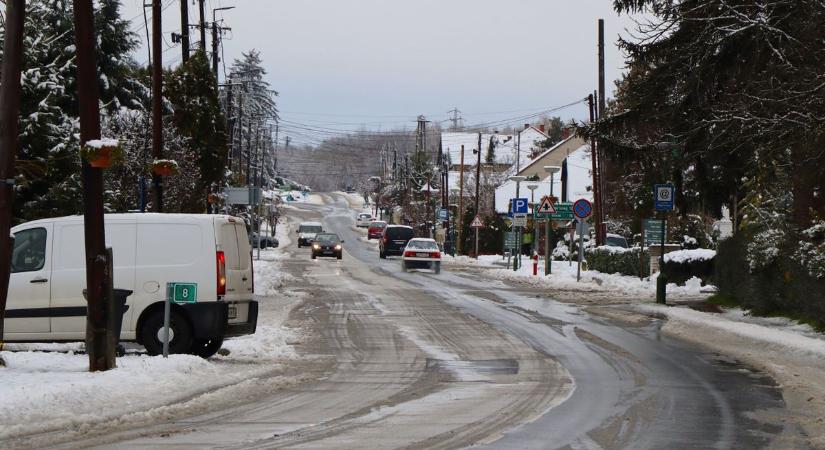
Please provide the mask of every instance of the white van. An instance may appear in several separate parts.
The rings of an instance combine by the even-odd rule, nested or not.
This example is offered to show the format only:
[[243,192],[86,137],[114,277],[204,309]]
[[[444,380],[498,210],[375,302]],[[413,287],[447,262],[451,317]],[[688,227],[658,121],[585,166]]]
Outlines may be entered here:
[[[244,221],[230,216],[187,214],[106,214],[105,219],[106,245],[114,250],[114,288],[131,290],[123,320],[121,340],[141,343],[152,356],[161,352],[162,344],[160,340],[167,283],[193,283],[197,284],[195,303],[171,305],[170,353],[194,353],[208,358],[218,351],[225,337],[255,333],[259,305],[253,299],[253,274],[250,248]],[[13,227],[11,231],[15,238],[5,320],[5,338],[6,342],[84,341],[86,325],[86,302],[82,293],[86,286],[83,216],[72,216],[32,221]]]

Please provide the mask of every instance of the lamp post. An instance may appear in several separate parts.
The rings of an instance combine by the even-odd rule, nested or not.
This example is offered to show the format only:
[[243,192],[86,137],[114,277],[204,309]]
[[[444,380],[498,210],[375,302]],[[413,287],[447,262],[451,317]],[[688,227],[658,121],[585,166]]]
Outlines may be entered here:
[[382,213],[380,207],[381,183],[381,178],[378,176],[371,176],[370,180],[377,184],[377,188],[375,201],[375,205],[376,211],[375,216],[379,219],[377,220],[382,220]]
[[[552,265],[550,249],[551,227],[554,228],[551,218],[545,218],[545,275],[549,275],[552,271]],[[554,198],[553,187],[554,189],[554,174],[560,171],[562,167],[556,166],[544,166],[544,171],[550,174],[551,182],[551,186],[550,195],[551,199]]]
[[535,213],[536,208],[534,195],[535,191],[540,185],[536,182],[531,182],[526,185],[531,192],[531,203],[533,206],[534,219],[533,220],[533,235],[532,250],[531,257],[537,253],[537,231]]
[[[521,245],[522,241],[521,237],[521,227],[517,227],[518,235],[516,244],[517,248],[517,257],[514,258],[513,269],[515,272],[520,267],[521,249]],[[520,182],[526,180],[525,176],[514,175],[514,176],[509,177],[509,180],[516,182],[516,198],[518,198],[520,191]],[[514,218],[515,216],[515,212],[513,212]],[[513,206],[511,204],[511,209]]]

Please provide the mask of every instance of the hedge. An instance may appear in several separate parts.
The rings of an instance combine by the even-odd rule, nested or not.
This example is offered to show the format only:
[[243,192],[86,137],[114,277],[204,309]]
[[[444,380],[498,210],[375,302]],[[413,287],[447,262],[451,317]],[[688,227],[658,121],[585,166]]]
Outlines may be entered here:
[[694,277],[700,278],[703,284],[707,284],[711,283],[714,272],[714,267],[715,251],[704,249],[696,249],[694,250],[682,250],[665,254],[665,260],[662,271],[667,278],[668,283],[674,283],[682,285],[688,280]]
[[639,247],[635,247],[627,249],[618,247],[606,246],[587,249],[585,251],[586,258],[589,269],[609,274],[618,273],[631,276],[647,276],[649,273],[649,253],[644,249],[643,255],[640,259],[640,251],[643,251]]
[[775,261],[755,273],[750,273],[746,255],[747,243],[742,234],[720,241],[715,263],[714,280],[721,294],[734,298],[737,302],[757,315],[770,315],[779,314],[792,317],[802,318],[820,327],[825,326],[825,279],[817,279],[810,276],[807,271],[789,256],[798,244],[791,241],[787,242]]

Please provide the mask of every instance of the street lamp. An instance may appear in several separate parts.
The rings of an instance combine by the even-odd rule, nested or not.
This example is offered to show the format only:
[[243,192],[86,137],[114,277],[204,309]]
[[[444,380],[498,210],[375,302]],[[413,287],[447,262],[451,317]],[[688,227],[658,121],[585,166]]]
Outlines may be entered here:
[[[531,192],[531,204],[533,204],[533,210],[534,212],[536,207],[535,204],[534,192],[540,185],[536,182],[531,182],[526,185]],[[536,254],[537,250],[537,232],[535,224],[535,219],[534,217],[533,226],[533,237],[532,250],[532,254]]]
[[[517,256],[518,257],[514,258],[513,270],[516,271],[520,265],[521,251],[522,236],[521,235],[521,227],[517,227],[518,231],[517,248]],[[520,182],[525,181],[527,177],[523,176],[515,175],[509,177],[509,180],[516,182],[516,198],[520,197],[519,196],[520,190]],[[513,211],[514,219],[515,217],[515,211]],[[511,205],[511,209],[516,205]]]
[[376,210],[375,217],[379,220],[383,219],[379,204],[380,204],[381,186],[381,177],[377,176],[372,176],[369,180],[377,184],[377,188],[375,202],[375,206]]
[[[550,218],[546,218],[545,227],[545,275],[549,275],[552,271],[552,264],[550,250],[551,229],[552,221]],[[554,196],[553,192],[554,184],[554,174],[560,171],[562,167],[556,166],[544,166],[544,171],[550,174],[551,180],[551,187],[550,194],[551,200]],[[553,243],[555,247],[555,242],[553,242]]]

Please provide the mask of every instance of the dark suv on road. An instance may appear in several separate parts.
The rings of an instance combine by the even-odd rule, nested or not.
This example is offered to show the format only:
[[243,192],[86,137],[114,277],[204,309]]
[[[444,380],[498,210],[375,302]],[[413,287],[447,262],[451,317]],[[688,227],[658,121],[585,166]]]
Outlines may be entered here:
[[408,241],[414,237],[414,233],[412,227],[400,225],[388,225],[384,230],[379,241],[379,255],[381,259],[385,258],[389,255],[394,255],[401,256]]

